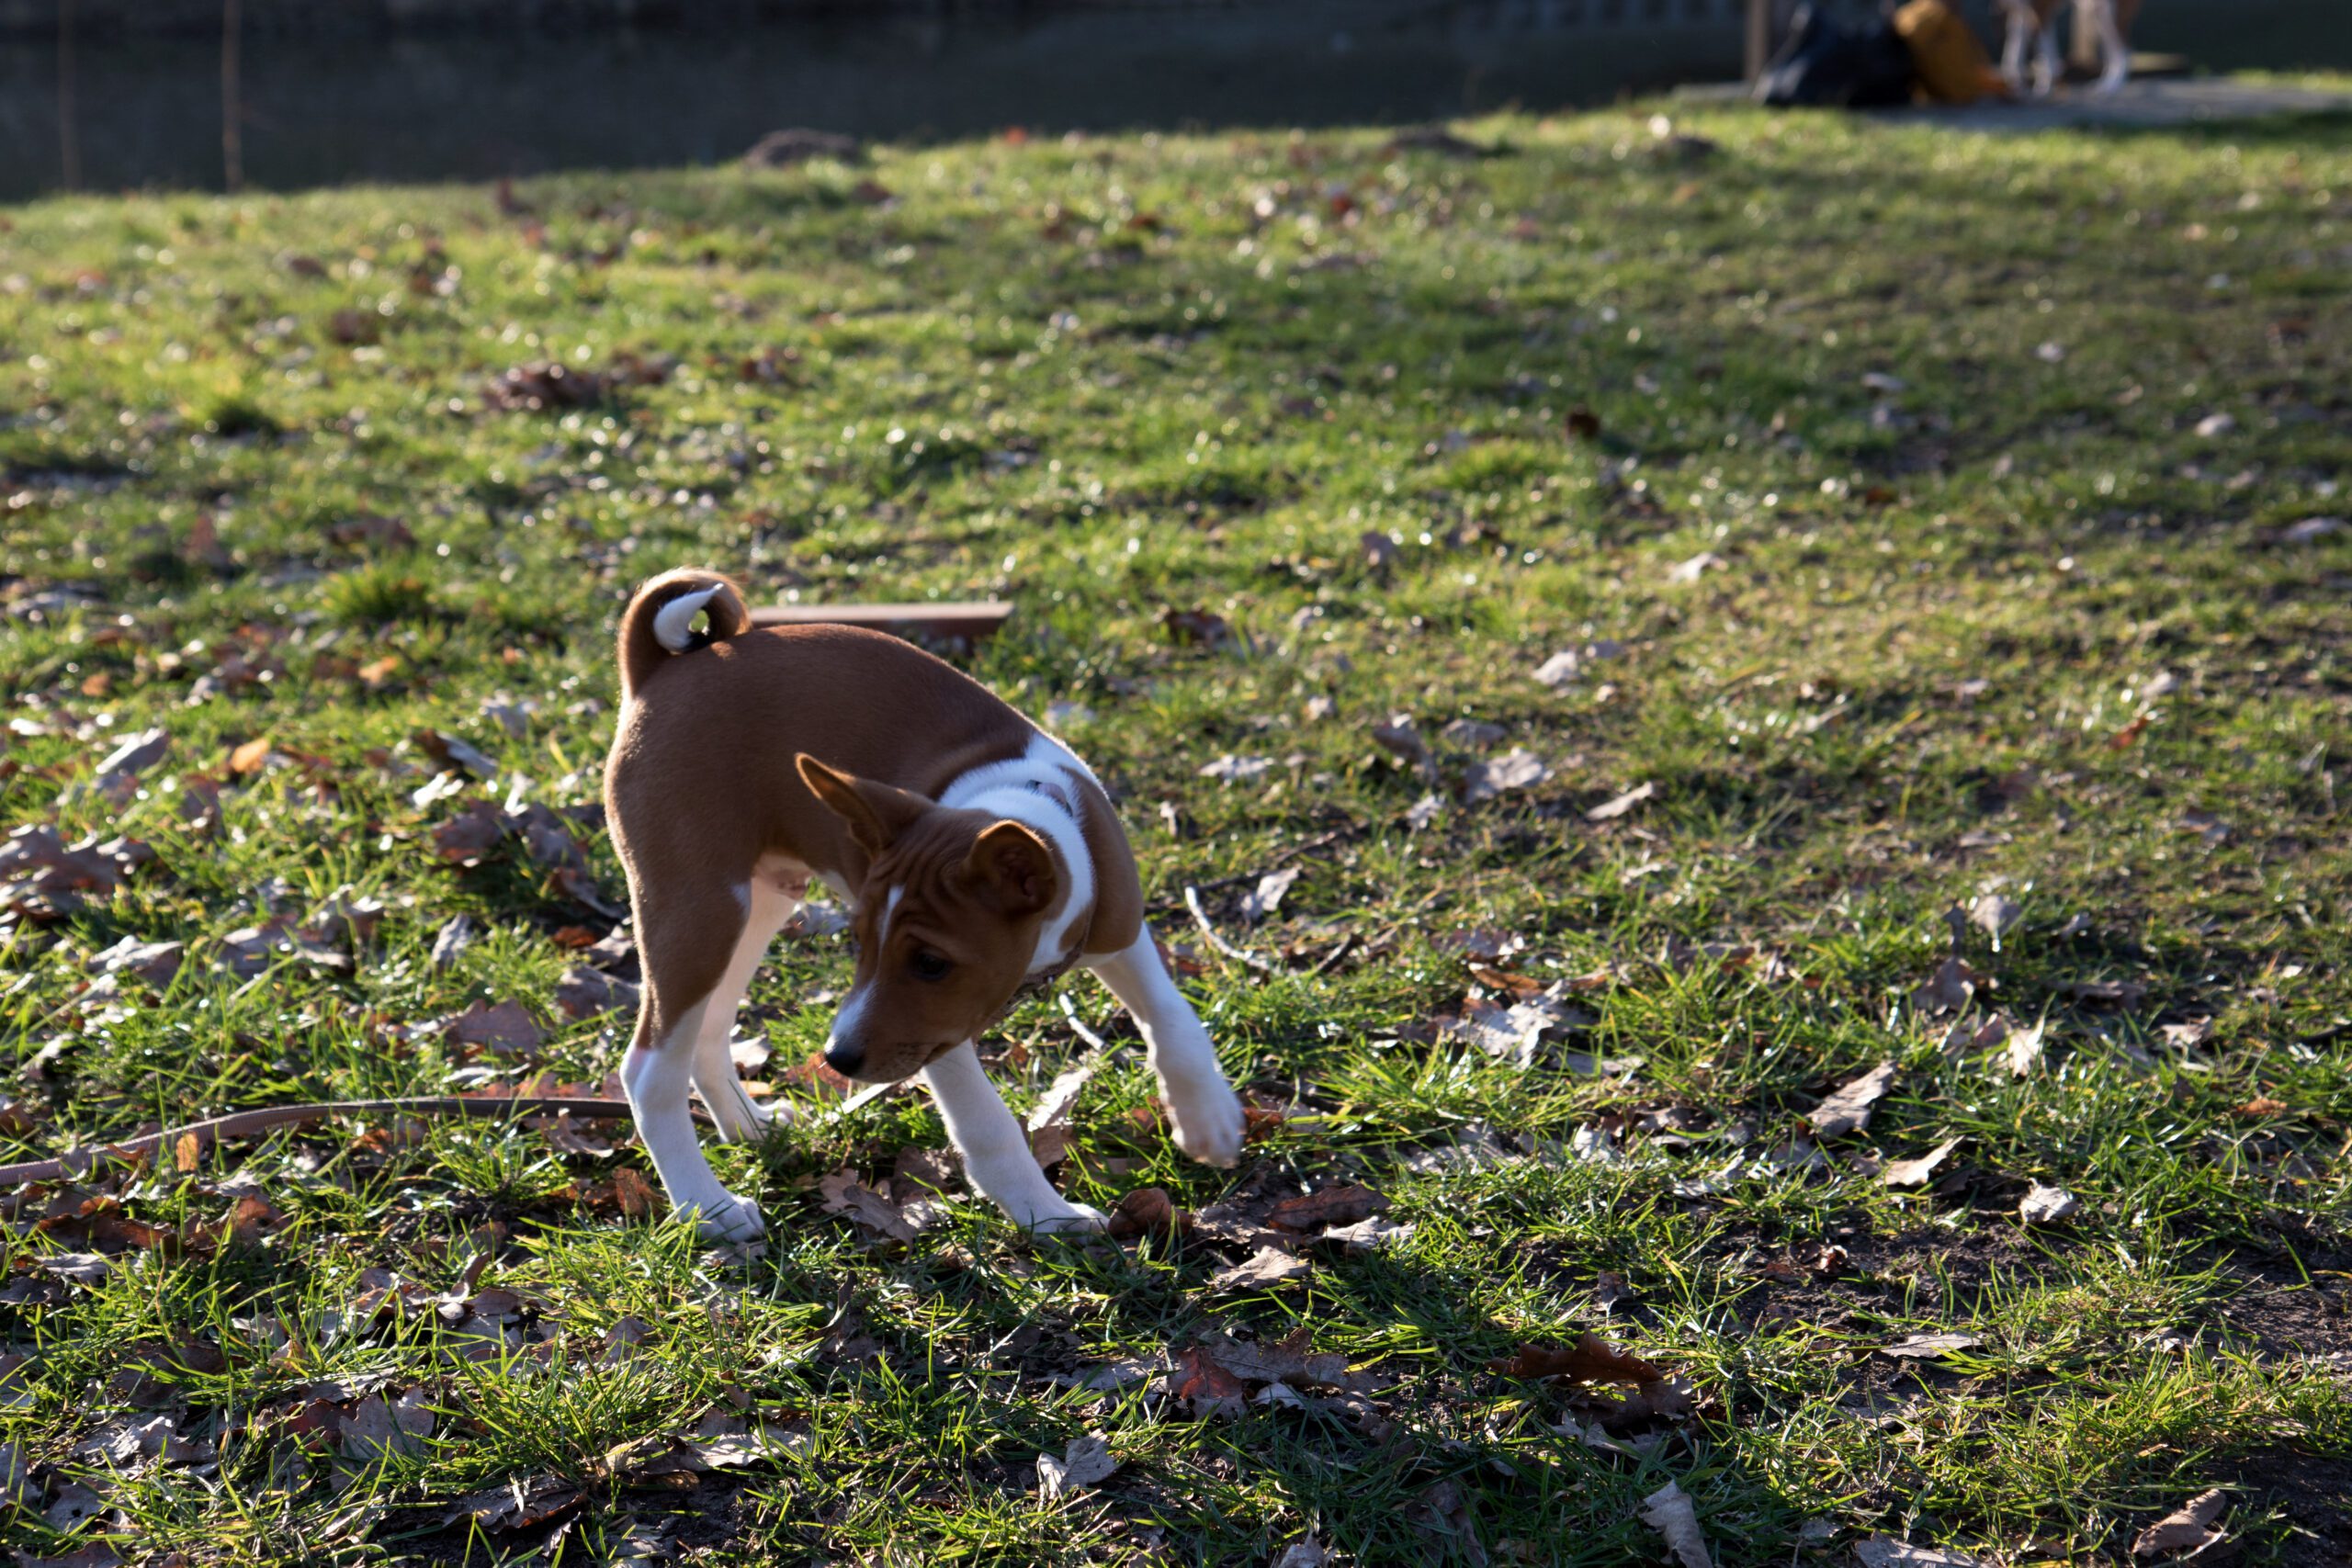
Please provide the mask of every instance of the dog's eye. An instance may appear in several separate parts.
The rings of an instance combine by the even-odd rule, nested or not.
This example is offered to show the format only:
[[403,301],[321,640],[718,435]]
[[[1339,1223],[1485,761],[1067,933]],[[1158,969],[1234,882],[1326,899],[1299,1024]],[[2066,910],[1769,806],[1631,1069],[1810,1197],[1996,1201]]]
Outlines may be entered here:
[[910,970],[917,979],[927,982],[936,982],[944,978],[953,967],[952,961],[943,955],[929,950],[916,950],[910,961]]

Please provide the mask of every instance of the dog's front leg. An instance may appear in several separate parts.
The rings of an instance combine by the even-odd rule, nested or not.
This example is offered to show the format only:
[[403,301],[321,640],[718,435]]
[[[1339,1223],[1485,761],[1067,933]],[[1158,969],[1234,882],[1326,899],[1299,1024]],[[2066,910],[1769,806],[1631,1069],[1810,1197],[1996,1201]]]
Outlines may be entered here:
[[2044,97],[2051,96],[2063,79],[2063,68],[2061,64],[2054,12],[2052,20],[2040,28],[2035,42],[2035,54],[2031,89],[2034,96]]
[[2117,92],[2128,82],[2131,71],[2131,52],[2118,13],[2119,0],[2077,0],[2079,19],[2093,25],[2100,43],[2105,64],[2096,85],[2096,91],[2104,94]]
[[1221,1070],[1213,1043],[1200,1018],[1170,977],[1148,927],[1125,951],[1091,963],[1091,967],[1134,1016],[1146,1042],[1148,1063],[1159,1078],[1179,1147],[1194,1159],[1217,1167],[1231,1167],[1238,1161],[1245,1124],[1241,1103]]
[[968,1041],[924,1067],[922,1074],[942,1112],[950,1138],[963,1160],[967,1179],[977,1191],[997,1203],[1017,1225],[1034,1232],[1090,1232],[1102,1230],[1108,1216],[1089,1206],[1070,1203],[1053,1189],[1035,1157],[1022,1128],[988,1077]]
[[2004,0],[2003,9],[2006,14],[2006,37],[2000,72],[2012,92],[2021,94],[2026,90],[2026,61],[2028,50],[2037,27],[2036,16],[2029,0]]

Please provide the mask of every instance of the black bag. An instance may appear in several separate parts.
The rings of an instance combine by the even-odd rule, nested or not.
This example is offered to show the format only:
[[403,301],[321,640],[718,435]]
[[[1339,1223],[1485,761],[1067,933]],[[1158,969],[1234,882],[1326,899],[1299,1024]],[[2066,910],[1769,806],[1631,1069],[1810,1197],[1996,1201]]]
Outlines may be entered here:
[[1790,36],[1758,78],[1753,94],[1758,101],[1772,107],[1885,107],[1910,102],[1914,79],[1913,57],[1890,21],[1881,16],[1860,28],[1842,25],[1819,6],[1806,5],[1794,15]]

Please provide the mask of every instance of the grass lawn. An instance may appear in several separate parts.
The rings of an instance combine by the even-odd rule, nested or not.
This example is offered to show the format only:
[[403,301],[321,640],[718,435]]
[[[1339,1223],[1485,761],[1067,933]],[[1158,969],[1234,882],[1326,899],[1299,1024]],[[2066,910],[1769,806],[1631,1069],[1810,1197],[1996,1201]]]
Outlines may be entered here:
[[[601,1090],[631,1016],[618,874],[593,807],[616,694],[610,631],[634,581],[679,563],[734,570],[761,600],[1007,596],[1017,615],[965,664],[1090,757],[1127,813],[1161,932],[1260,1118],[1239,1171],[1189,1166],[1168,1145],[1130,1025],[1091,981],[1023,1007],[986,1047],[1016,1110],[1091,1069],[1040,1137],[1073,1198],[1161,1220],[1117,1244],[1030,1243],[963,1188],[919,1091],[851,1107],[808,1066],[853,960],[816,920],[753,986],[742,1070],[799,1116],[771,1145],[713,1154],[771,1219],[763,1248],[718,1254],[657,1213],[627,1122],[351,1115],[14,1190],[0,1304],[0,1542],[69,1562],[1589,1563],[2124,1562],[2143,1529],[2211,1489],[2238,1562],[2322,1564],[2352,1554],[2352,556],[2351,122],[1989,140],[1814,116],[1642,109],[1458,126],[1469,147],[1278,131],[879,149],[871,162],[305,195],[53,199],[0,213],[1,1023],[10,1061],[0,1159],[26,1161],[242,1107],[420,1094]],[[1705,1541],[1668,1555],[1679,1497]]]

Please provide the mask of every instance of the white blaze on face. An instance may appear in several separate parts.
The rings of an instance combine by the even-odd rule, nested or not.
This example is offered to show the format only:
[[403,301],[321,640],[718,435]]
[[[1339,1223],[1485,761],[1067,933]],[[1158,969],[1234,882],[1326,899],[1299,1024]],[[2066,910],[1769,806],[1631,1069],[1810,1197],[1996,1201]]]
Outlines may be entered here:
[[826,1044],[829,1053],[839,1043],[848,1044],[863,1054],[862,1023],[864,1012],[871,995],[871,987],[861,986],[854,988],[838,1010],[830,1030]]
[[[831,1050],[836,1043],[844,1043],[856,1048],[863,1054],[866,1043],[863,1038],[863,1017],[873,993],[875,982],[869,981],[854,986],[837,1011],[828,1037],[826,1049]],[[893,886],[886,894],[884,912],[876,935],[877,964],[888,936],[889,923],[903,896],[903,886]]]

